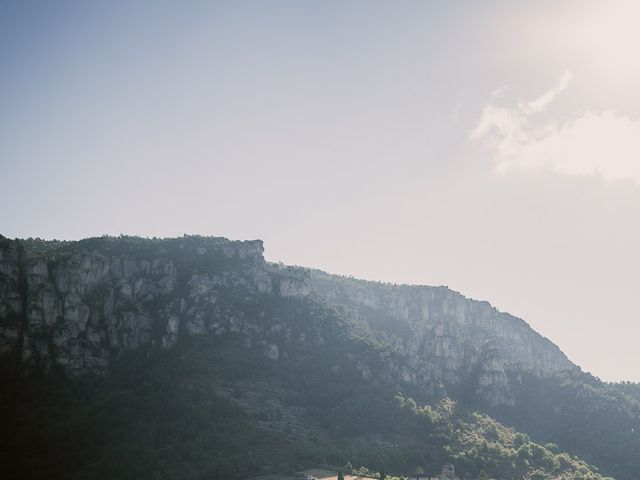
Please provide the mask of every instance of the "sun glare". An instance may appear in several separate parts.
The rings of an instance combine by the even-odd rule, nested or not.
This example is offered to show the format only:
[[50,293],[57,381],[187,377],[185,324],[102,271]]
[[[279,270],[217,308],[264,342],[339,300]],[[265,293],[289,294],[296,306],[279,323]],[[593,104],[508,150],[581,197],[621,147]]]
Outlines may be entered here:
[[573,38],[574,46],[584,50],[586,60],[592,62],[590,66],[603,75],[620,80],[637,77],[639,75],[640,59],[637,49],[640,42],[640,31],[637,27],[640,19],[640,2],[625,0],[618,0],[609,2],[600,2],[585,11],[582,17],[574,23],[569,22],[569,31]]

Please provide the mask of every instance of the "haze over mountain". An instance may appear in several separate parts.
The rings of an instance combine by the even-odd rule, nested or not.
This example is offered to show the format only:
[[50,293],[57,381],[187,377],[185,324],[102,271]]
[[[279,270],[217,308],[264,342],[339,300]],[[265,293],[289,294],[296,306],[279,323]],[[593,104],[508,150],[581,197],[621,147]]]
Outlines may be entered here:
[[317,270],[265,262],[262,241],[241,242],[212,237],[188,236],[170,239],[102,237],[73,242],[0,239],[0,364],[5,385],[1,396],[3,465],[27,479],[45,474],[54,478],[242,478],[263,473],[281,473],[322,464],[343,465],[348,462],[400,474],[420,468],[432,471],[451,461],[461,477],[597,479],[607,476],[632,480],[640,470],[640,397],[637,385],[605,384],[576,367],[557,346],[537,333],[524,321],[444,287],[384,284],[331,275]]
[[632,0],[584,0],[519,2],[325,1],[191,1],[92,2],[8,0],[0,3],[0,169],[2,176],[0,225],[7,236],[76,239],[108,233],[166,237],[189,233],[263,239],[269,246],[269,259],[374,280],[451,286],[470,297],[490,299],[501,309],[523,317],[582,366],[605,380],[640,380],[640,352],[636,347],[640,326],[634,316],[640,261],[639,184],[640,124],[638,3]]

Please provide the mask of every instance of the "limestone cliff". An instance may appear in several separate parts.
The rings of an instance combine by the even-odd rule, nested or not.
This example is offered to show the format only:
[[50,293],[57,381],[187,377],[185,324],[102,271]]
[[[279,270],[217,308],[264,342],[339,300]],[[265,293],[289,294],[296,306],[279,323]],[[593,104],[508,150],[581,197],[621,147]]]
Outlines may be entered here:
[[[60,367],[71,376],[92,372],[99,373],[106,369],[111,359],[127,351],[153,345],[171,347],[181,334],[200,335],[222,328],[216,321],[221,314],[216,308],[216,291],[220,288],[242,287],[250,292],[271,292],[278,287],[278,275],[268,273],[262,254],[263,249],[261,241],[234,242],[219,238],[186,237],[167,241],[133,240],[140,245],[132,246],[130,239],[92,239],[75,243],[53,243],[3,240],[0,249],[0,351],[6,353],[18,351],[24,363],[47,370],[54,366]],[[234,318],[225,318],[225,323],[233,324]]]
[[492,403],[510,402],[509,375],[525,371],[540,374],[578,368],[554,344],[534,331],[525,321],[496,309],[487,302],[472,300],[446,287],[399,285],[367,281],[327,274],[317,270],[308,270],[311,283],[321,297],[334,304],[341,305],[360,325],[383,341],[393,344],[413,359],[426,362],[434,368],[445,383],[451,386],[467,385],[470,379],[477,392]]
[[[0,238],[0,353],[18,355],[26,365],[45,370],[60,369],[70,376],[105,372],[112,360],[133,349],[171,348],[182,336],[220,335],[230,332],[246,336],[246,348],[261,348],[268,359],[277,360],[285,343],[322,345],[324,339],[321,327],[309,321],[308,329],[300,332],[282,320],[266,317],[262,306],[270,298],[304,298],[317,308],[340,312],[348,321],[344,325],[356,334],[372,335],[390,351],[383,357],[384,371],[354,357],[363,376],[381,375],[430,389],[441,382],[452,388],[469,388],[492,403],[509,403],[512,374],[524,371],[538,373],[575,368],[556,346],[532,330],[524,321],[496,310],[487,303],[471,300],[445,287],[398,286],[350,279],[312,270],[270,264],[264,260],[262,241],[232,241],[222,238],[189,236],[162,240],[105,237],[73,242],[22,241]],[[257,306],[252,312],[235,306],[253,302]]]

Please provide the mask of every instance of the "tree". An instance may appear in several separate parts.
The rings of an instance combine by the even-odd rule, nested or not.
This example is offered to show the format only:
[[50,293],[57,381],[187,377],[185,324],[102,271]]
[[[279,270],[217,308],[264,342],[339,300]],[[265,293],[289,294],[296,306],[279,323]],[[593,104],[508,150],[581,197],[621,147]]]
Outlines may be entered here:
[[545,474],[545,472],[539,469],[538,469],[531,474],[530,479],[533,480],[544,480],[549,477]]
[[342,471],[339,471],[338,474],[337,480],[344,480],[344,477]]

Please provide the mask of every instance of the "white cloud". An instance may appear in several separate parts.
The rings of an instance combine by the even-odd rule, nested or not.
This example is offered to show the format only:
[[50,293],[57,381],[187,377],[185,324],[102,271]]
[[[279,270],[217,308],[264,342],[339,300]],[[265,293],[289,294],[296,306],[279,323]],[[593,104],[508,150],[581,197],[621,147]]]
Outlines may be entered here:
[[508,87],[506,84],[494,90],[491,94],[492,97],[497,97],[501,95]]
[[522,104],[518,107],[526,114],[529,115],[535,113],[543,112],[559,94],[566,89],[572,78],[571,72],[567,70],[561,76],[557,85],[534,100]]
[[518,102],[516,106],[507,107],[496,105],[493,101],[484,107],[478,123],[469,136],[471,140],[483,145],[493,152],[495,166],[499,172],[515,168],[548,168],[568,175],[599,175],[608,180],[633,179],[640,184],[640,119],[634,119],[611,110],[600,112],[585,111],[574,115],[571,119],[559,123],[550,121],[536,122],[536,114],[546,111],[549,106],[569,85],[572,74],[567,71],[561,77],[557,85],[533,100]]

